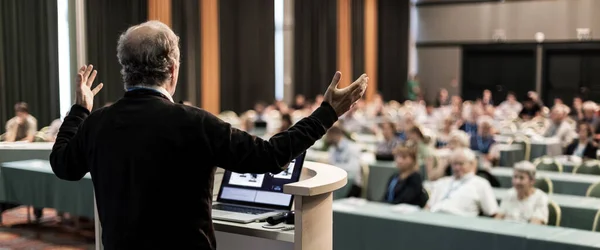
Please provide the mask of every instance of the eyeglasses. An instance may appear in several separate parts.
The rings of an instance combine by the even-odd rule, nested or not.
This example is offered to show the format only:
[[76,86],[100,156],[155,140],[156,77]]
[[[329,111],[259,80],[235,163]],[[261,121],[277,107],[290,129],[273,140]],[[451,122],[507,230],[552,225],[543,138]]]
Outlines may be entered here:
[[463,165],[466,163],[462,161],[454,161],[449,164],[454,165]]

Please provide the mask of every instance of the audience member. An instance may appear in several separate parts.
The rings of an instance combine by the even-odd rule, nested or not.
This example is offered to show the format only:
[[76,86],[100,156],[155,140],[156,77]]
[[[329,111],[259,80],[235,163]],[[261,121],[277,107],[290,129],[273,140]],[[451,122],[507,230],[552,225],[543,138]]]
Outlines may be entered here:
[[582,107],[583,111],[583,115],[582,119],[578,120],[581,122],[585,122],[589,124],[594,132],[597,132],[598,127],[600,124],[600,120],[597,114],[596,113],[599,109],[597,104],[595,102],[589,101],[585,101],[587,102],[584,102]]
[[434,148],[429,145],[430,138],[424,136],[420,128],[416,126],[412,126],[408,131],[407,136],[408,141],[407,142],[407,146],[415,147],[417,151],[417,165],[424,167],[426,177],[429,172],[433,172],[436,165],[434,153]]
[[414,148],[402,147],[397,147],[394,152],[396,165],[399,171],[398,173],[393,175],[388,182],[387,189],[384,201],[391,204],[408,204],[423,207],[427,204],[428,196],[424,189],[422,183],[422,178],[418,171],[419,167],[417,164],[417,153]]
[[10,119],[6,124],[6,132],[1,140],[8,142],[24,141],[25,142],[33,142],[35,135],[37,132],[37,120],[29,113],[28,104],[24,102],[19,103],[15,104],[14,108],[16,116]]
[[325,139],[326,143],[329,145],[329,163],[337,167],[344,169],[348,174],[348,179],[355,179],[348,195],[350,197],[360,197],[362,190],[362,181],[360,159],[361,152],[360,147],[353,142],[345,138],[343,129],[338,125],[337,125],[330,128],[327,132]]
[[528,97],[523,103],[523,107],[520,113],[519,112],[519,117],[524,121],[529,121],[540,114],[541,110],[541,106],[536,101],[530,97]]
[[306,99],[304,95],[299,94],[297,95],[296,95],[294,103],[291,107],[292,109],[296,110],[300,110],[305,108],[306,103]]
[[471,136],[476,136],[478,132],[478,125],[477,123],[479,119],[480,115],[480,109],[475,107],[470,107],[470,112],[469,119],[468,119],[458,128],[463,131],[464,131]]
[[448,118],[444,119],[443,125],[438,134],[436,140],[436,148],[442,148],[446,147],[449,142],[451,137],[451,133],[453,132],[454,128],[454,122],[452,118],[450,117],[446,117]]
[[534,91],[529,91],[527,94],[528,97],[536,104],[541,108],[545,107],[545,106],[538,93]]
[[497,160],[498,155],[494,154],[491,150],[495,143],[496,143],[491,132],[492,131],[492,127],[490,123],[487,119],[485,119],[479,122],[479,133],[475,136],[471,136],[470,144],[470,148],[475,151],[479,152],[486,161],[493,163]]
[[447,106],[451,104],[451,101],[449,95],[448,90],[444,88],[441,88],[439,92],[437,97],[435,101],[435,107],[438,107]]
[[516,96],[514,92],[509,92],[507,95],[506,100],[501,103],[498,107],[503,116],[518,115],[521,111],[523,109],[523,105],[517,101],[517,100]]
[[492,92],[490,90],[486,89],[483,92],[482,98],[481,101],[484,106],[494,106],[494,102],[492,96]]
[[415,101],[419,100],[419,98],[421,95],[421,90],[418,77],[416,76],[412,76],[407,83],[407,86],[408,100]]
[[494,217],[497,219],[526,223],[539,224],[547,224],[549,212],[548,209],[548,196],[542,191],[534,187],[536,170],[535,166],[531,163],[527,161],[517,163],[514,167],[514,172],[512,180],[513,187],[508,190],[507,196],[503,198],[497,215]]
[[572,105],[570,114],[571,118],[577,121],[579,121],[583,119],[584,118],[583,107],[583,101],[581,97],[577,96],[573,98],[573,103]]
[[396,129],[394,123],[389,121],[381,124],[381,129],[384,141],[378,143],[376,151],[376,155],[386,156],[390,156],[393,154],[393,150],[398,147],[402,142],[397,138],[396,133]]
[[553,107],[550,115],[551,123],[543,135],[545,137],[558,138],[563,148],[565,148],[572,142],[573,138],[573,128],[566,120],[569,111],[567,106],[563,104],[558,104]]
[[498,207],[495,195],[489,182],[483,178],[475,175],[477,163],[476,155],[470,149],[458,149],[453,154],[451,163],[453,172],[453,176],[445,177],[434,183],[429,201],[427,207],[430,211],[453,214],[463,216],[475,217],[482,213],[488,216],[493,216],[497,213]]
[[280,129],[278,130],[278,134],[280,132],[283,132],[290,128],[293,124],[291,116],[288,114],[282,114],[281,117],[281,122]]
[[55,141],[58,134],[59,129],[62,124],[62,120],[59,118],[60,119],[55,119],[50,125],[43,135],[44,137],[43,139],[47,142],[53,142]]
[[573,142],[567,147],[565,151],[565,155],[571,155],[586,159],[596,159],[598,149],[596,143],[592,140],[593,134],[592,128],[591,128],[590,124],[584,122],[578,124],[578,138],[573,140]]

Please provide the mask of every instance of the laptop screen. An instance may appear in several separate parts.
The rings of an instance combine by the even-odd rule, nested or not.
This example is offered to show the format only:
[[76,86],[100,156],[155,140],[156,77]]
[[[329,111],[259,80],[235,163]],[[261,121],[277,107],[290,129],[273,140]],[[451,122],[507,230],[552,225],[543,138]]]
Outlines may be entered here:
[[283,186],[286,184],[296,182],[299,180],[304,159],[305,153],[303,153],[295,159],[289,164],[288,169],[277,174],[259,174],[237,173],[229,171],[225,171],[218,196],[218,201],[221,202],[264,207],[283,210],[290,210],[293,202],[293,195],[283,193]]

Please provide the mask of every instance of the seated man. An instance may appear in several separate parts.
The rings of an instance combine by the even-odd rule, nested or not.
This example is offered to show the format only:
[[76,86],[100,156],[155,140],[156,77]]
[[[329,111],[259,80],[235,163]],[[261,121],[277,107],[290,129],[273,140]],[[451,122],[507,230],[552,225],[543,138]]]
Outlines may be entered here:
[[9,120],[6,124],[6,133],[2,139],[3,141],[12,142],[20,141],[33,142],[35,135],[37,131],[37,120],[33,116],[29,114],[28,107],[27,103],[21,102],[16,104],[14,108],[16,116]]
[[473,217],[477,216],[481,213],[488,216],[494,216],[498,210],[498,205],[490,183],[485,179],[476,175],[477,161],[476,155],[470,149],[462,148],[454,151],[452,157],[451,164],[454,176],[444,177],[434,183],[429,201],[426,208],[433,212],[447,213],[456,215]]
[[542,191],[534,187],[536,169],[534,165],[527,161],[518,162],[514,167],[514,172],[512,180],[513,188],[509,189],[506,197],[504,197],[501,203],[499,211],[495,218],[500,219],[519,222],[537,224],[546,224],[548,219],[548,196]]
[[498,108],[504,116],[509,117],[512,115],[518,115],[521,111],[523,107],[521,103],[518,102],[516,96],[514,92],[509,92],[507,95],[506,100],[499,105]]
[[[381,130],[384,140],[378,143],[376,150],[376,155],[385,158],[389,156],[390,158],[393,154],[393,150],[401,143],[400,139],[396,136],[396,128],[394,123],[389,121],[381,124]],[[390,160],[394,160],[391,157]]]
[[471,136],[470,141],[470,148],[475,151],[479,152],[484,160],[488,162],[494,162],[500,156],[496,154],[491,150],[495,143],[496,143],[493,136],[491,124],[489,120],[485,119],[479,122],[479,126],[480,128],[478,134],[474,136]]
[[544,137],[558,138],[563,148],[567,148],[574,138],[574,129],[566,120],[569,112],[569,108],[564,104],[560,104],[553,107],[550,117],[551,123],[544,133]]
[[477,135],[478,131],[478,125],[477,123],[480,117],[482,111],[477,107],[471,107],[470,114],[470,118],[467,120],[461,125],[460,125],[459,129],[465,132],[471,136],[473,136]]
[[358,145],[351,141],[345,138],[343,129],[339,126],[332,126],[327,132],[325,136],[326,143],[329,145],[329,164],[344,169],[348,174],[348,179],[354,181],[347,197],[360,197],[362,190],[362,181],[360,159],[361,151]]

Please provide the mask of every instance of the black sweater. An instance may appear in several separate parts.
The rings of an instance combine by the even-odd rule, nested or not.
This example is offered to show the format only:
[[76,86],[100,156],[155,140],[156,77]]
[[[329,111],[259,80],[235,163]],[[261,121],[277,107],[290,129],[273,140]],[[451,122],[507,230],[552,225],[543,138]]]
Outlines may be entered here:
[[292,160],[319,140],[338,118],[331,106],[326,103],[285,132],[279,133],[267,141],[233,128],[205,110],[173,103],[157,91],[145,89],[129,91],[112,106],[98,110],[90,114],[88,110],[78,105],[73,106],[61,127],[50,158],[53,171],[61,179],[77,181],[90,171],[93,180],[99,216],[102,227],[102,241],[106,249],[215,249],[216,245],[211,216],[212,192],[215,167],[246,173],[278,173]]

